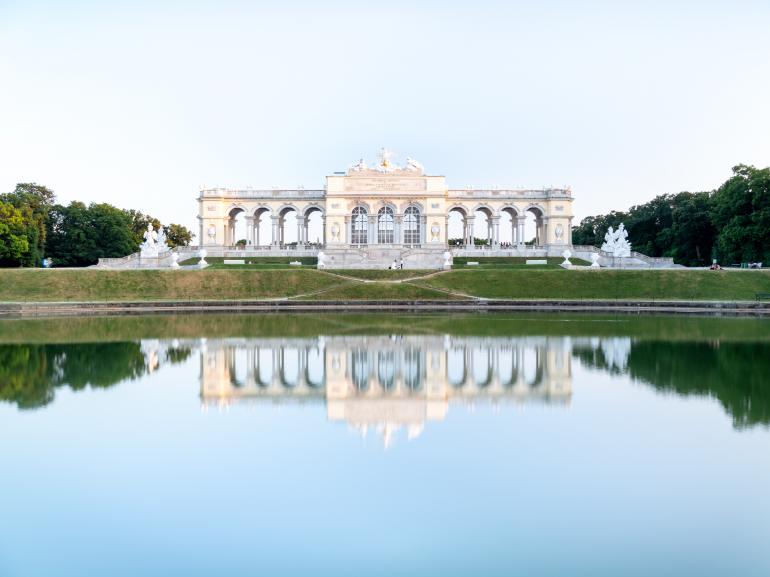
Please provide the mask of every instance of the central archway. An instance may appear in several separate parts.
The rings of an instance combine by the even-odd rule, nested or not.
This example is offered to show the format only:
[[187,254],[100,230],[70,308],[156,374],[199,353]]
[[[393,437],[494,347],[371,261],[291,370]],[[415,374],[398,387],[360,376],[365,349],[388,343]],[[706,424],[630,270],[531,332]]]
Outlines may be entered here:
[[350,226],[351,226],[350,242],[354,245],[364,245],[368,243],[368,214],[366,208],[358,206],[353,209],[352,213]]
[[420,210],[415,206],[410,206],[405,210],[403,218],[403,244],[406,245],[413,246],[421,244],[422,240],[422,229],[420,220],[421,218]]
[[388,206],[384,206],[378,210],[377,225],[377,244],[394,244],[394,232],[395,226],[394,211],[392,207]]

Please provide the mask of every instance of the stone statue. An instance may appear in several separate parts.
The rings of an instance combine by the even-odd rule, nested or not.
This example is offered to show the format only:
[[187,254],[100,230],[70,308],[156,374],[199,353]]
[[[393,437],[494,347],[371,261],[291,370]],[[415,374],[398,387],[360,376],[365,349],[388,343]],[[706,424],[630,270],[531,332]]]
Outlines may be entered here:
[[158,252],[166,252],[171,249],[168,245],[167,237],[164,228],[161,226],[157,233],[157,237],[156,242],[157,242]]
[[358,162],[350,166],[349,169],[350,172],[359,172],[366,171],[368,168],[363,158],[361,158]]
[[445,251],[443,254],[444,261],[443,266],[444,269],[451,269],[452,265],[452,256],[450,251]]
[[404,170],[411,172],[416,172],[422,174],[424,170],[424,168],[422,164],[416,160],[411,158],[407,157],[406,161],[406,165]]
[[140,258],[157,258],[158,255],[157,234],[154,230],[152,224],[148,223],[147,228],[143,235],[144,241],[140,247]]
[[204,249],[200,249],[198,253],[198,254],[200,258],[198,265],[199,268],[204,268],[208,266],[208,263],[204,260],[207,255],[207,251]]
[[393,154],[392,152],[384,148],[382,148],[379,154],[379,162],[377,165],[376,170],[383,173],[392,172],[394,168],[394,166],[391,161]]
[[593,268],[600,268],[599,260],[600,258],[600,254],[595,252],[591,254],[592,265],[591,263],[590,267]]
[[171,261],[170,268],[175,269],[179,268],[180,266],[178,263],[179,257],[178,253],[172,251],[171,256]]
[[617,239],[615,245],[615,251],[614,256],[623,258],[631,256],[631,244],[628,240],[628,234],[622,222],[616,232]]
[[319,251],[317,257],[317,268],[319,269],[323,269],[326,267],[325,262],[325,255],[323,251]]
[[624,258],[631,256],[631,243],[627,240],[628,234],[622,222],[616,231],[613,227],[609,227],[603,244],[601,250],[610,254],[614,257]]
[[571,263],[569,259],[572,255],[571,251],[567,249],[562,252],[562,255],[564,259],[563,263],[561,263],[562,266],[567,268],[571,267]]
[[614,229],[611,225],[605,235],[604,242],[601,247],[602,251],[610,253],[614,253],[614,242],[615,234]]

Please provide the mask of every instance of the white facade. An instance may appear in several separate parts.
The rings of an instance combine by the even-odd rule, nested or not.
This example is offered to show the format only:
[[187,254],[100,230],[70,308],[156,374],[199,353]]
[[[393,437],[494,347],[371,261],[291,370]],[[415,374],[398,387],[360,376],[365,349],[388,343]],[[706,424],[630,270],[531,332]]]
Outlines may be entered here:
[[[456,212],[462,220],[462,238],[458,239],[460,246],[473,247],[477,219],[486,221],[486,235],[481,235],[483,245],[499,249],[501,218],[511,230],[504,236],[511,239],[511,248],[525,246],[524,224],[528,214],[533,215],[535,223],[534,247],[561,250],[571,245],[572,197],[570,188],[531,189],[448,189],[444,176],[426,174],[419,163],[408,158],[404,167],[392,165],[388,151],[383,151],[377,164],[370,168],[361,160],[346,172],[327,176],[324,190],[286,189],[271,190],[203,188],[199,196],[199,238],[202,246],[226,248],[236,245],[235,218],[243,213],[246,223],[246,247],[286,247],[287,216],[293,212],[296,216],[296,246],[321,245],[328,252],[343,249],[364,250],[377,249],[389,256],[394,249],[419,249],[423,251],[445,251],[448,243],[449,214]],[[308,220],[315,211],[322,217],[322,233],[317,243],[308,237]]]

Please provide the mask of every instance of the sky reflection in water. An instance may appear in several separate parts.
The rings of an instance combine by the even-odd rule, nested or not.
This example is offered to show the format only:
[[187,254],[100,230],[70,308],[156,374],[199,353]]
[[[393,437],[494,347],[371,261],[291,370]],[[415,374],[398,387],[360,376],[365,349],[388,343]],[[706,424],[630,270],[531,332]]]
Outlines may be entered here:
[[770,483],[770,344],[754,323],[747,338],[671,338],[669,327],[599,331],[584,317],[583,330],[557,323],[545,331],[518,330],[519,321],[495,334],[416,333],[417,324],[395,332],[301,334],[228,335],[219,330],[181,331],[180,336],[87,343],[3,339],[0,347],[0,417],[3,511],[0,523],[0,575],[169,575],[312,573],[342,575],[443,574],[618,575],[767,575],[770,571],[770,506],[765,494]]

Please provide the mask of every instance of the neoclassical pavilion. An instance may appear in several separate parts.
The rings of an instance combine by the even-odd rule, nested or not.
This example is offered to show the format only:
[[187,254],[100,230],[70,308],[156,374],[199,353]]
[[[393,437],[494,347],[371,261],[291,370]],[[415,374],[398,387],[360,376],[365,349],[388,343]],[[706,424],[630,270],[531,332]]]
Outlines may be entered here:
[[[491,249],[500,249],[501,223],[511,230],[505,234],[507,249],[542,249],[547,253],[558,253],[571,244],[572,197],[570,188],[524,189],[448,189],[444,176],[426,174],[420,163],[409,158],[403,166],[392,163],[390,152],[383,150],[374,166],[368,166],[362,159],[344,172],[327,176],[324,190],[288,189],[269,190],[210,188],[201,189],[199,199],[199,236],[202,246],[223,248],[232,247],[240,240],[235,233],[236,218],[243,214],[246,222],[246,250],[280,249],[286,246],[288,215],[294,214],[297,241],[291,247],[321,246],[342,262],[355,257],[370,261],[412,256],[423,261],[433,253],[442,253],[450,243],[459,248],[474,248],[481,236],[483,245]],[[315,212],[320,216],[322,233],[316,238],[309,238],[308,224]],[[461,223],[461,238],[449,239],[449,222],[452,214],[457,214]],[[524,227],[527,215],[532,215],[535,223],[534,238],[525,239]],[[476,221],[485,223],[485,236],[480,234]]]

